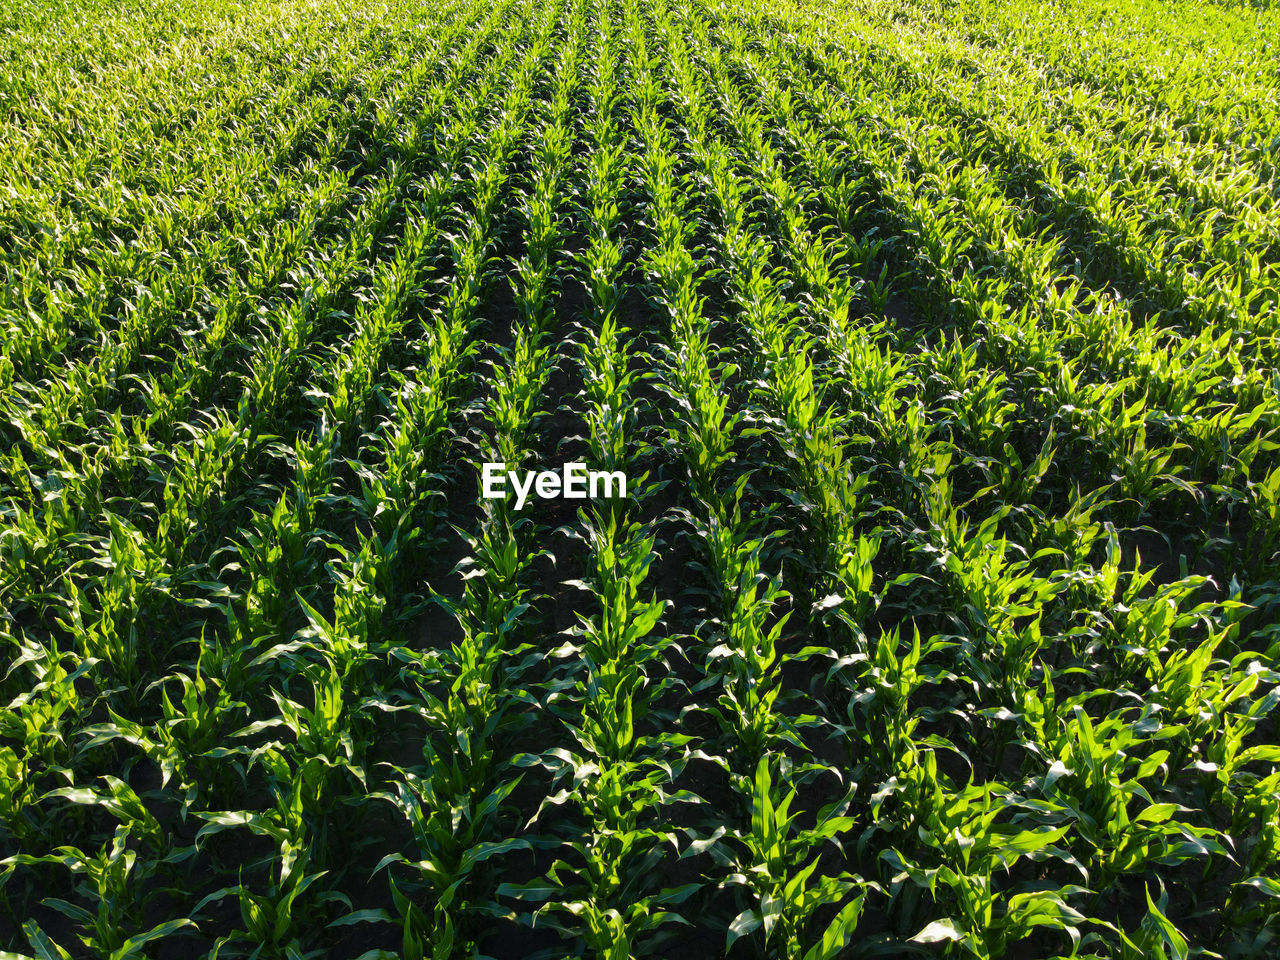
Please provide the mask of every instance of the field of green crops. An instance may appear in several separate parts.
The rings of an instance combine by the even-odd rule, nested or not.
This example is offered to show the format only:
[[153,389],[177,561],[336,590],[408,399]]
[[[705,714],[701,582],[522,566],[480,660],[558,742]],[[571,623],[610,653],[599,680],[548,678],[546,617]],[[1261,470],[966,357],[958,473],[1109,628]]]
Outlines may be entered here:
[[[1186,0],[13,0],[0,20],[0,958],[406,958],[1104,958],[1150,960],[1280,956],[1280,7]],[[481,464],[527,471],[578,463],[627,475],[625,498],[485,500]]]

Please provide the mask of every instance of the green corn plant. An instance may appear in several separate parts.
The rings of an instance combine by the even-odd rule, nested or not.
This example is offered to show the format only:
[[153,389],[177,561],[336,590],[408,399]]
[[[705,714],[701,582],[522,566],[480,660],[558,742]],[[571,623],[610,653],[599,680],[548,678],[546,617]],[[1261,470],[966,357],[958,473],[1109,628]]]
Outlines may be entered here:
[[[911,939],[920,943],[955,942],[965,955],[980,957],[1003,957],[1010,945],[1024,938],[1034,927],[1043,926],[1066,932],[1074,943],[1079,941],[1078,927],[1085,917],[1067,903],[1065,898],[1085,891],[1074,885],[1057,890],[1028,891],[1001,895],[993,883],[995,869],[1007,869],[1025,856],[1041,860],[1054,857],[1071,861],[1070,854],[1056,846],[1072,826],[1043,823],[1027,828],[1017,815],[1012,822],[996,823],[1002,813],[1020,804],[997,782],[971,786],[953,795],[936,780],[936,766],[926,766],[919,832],[922,842],[921,859],[911,859],[896,849],[884,850],[880,858],[899,874],[938,899],[940,889],[951,893],[955,916],[932,921]],[[939,866],[927,866],[936,856]]]
[[[912,708],[912,697],[917,699],[931,681],[930,671],[921,665],[922,659],[933,652],[945,650],[948,644],[934,637],[922,644],[919,629],[914,630],[909,645],[903,641],[897,628],[875,638],[870,656],[855,657],[837,676],[838,682],[848,687],[846,713],[849,723],[836,726],[854,769],[870,766],[887,778],[899,773],[916,762],[925,744],[914,735],[922,720],[919,711]],[[928,741],[930,747],[941,745],[936,737]]]
[[303,945],[316,921],[332,911],[331,903],[351,906],[349,899],[336,890],[310,890],[328,872],[309,870],[313,858],[324,846],[308,827],[308,808],[316,809],[315,779],[296,767],[272,744],[257,751],[256,761],[272,772],[274,779],[274,806],[261,813],[247,811],[195,812],[196,817],[207,822],[195,835],[198,849],[207,837],[230,829],[244,829],[274,842],[277,851],[265,861],[270,870],[265,892],[257,892],[243,881],[208,894],[192,912],[198,915],[206,905],[234,896],[244,926],[228,935],[230,941],[248,941],[264,956],[313,955]]
[[[1060,717],[1042,755],[1052,759],[1041,785],[1047,796],[1075,818],[1075,831],[1090,850],[1086,863],[1096,889],[1104,889],[1121,874],[1138,869],[1150,861],[1174,863],[1206,854],[1228,855],[1218,840],[1219,831],[1207,826],[1198,826],[1174,815],[1191,812],[1177,803],[1156,802],[1145,785],[1169,758],[1169,750],[1140,751],[1144,726],[1160,727],[1141,717],[1129,723],[1123,714],[1113,714],[1095,725],[1083,709],[1076,705],[1070,717]],[[1137,813],[1130,812],[1135,798],[1146,803]]]
[[[742,936],[757,936],[768,955],[805,960],[821,960],[838,956],[855,936],[867,888],[873,887],[854,875],[817,873],[821,858],[815,850],[848,830],[855,820],[840,813],[847,801],[819,810],[814,828],[799,829],[792,806],[797,797],[795,786],[787,782],[782,768],[765,756],[761,758],[755,770],[751,800],[750,829],[737,837],[745,850],[742,871],[730,877],[728,881],[749,891],[752,902],[728,927],[726,949]],[[839,909],[814,943],[808,932],[817,909],[838,905]]]
[[142,534],[118,517],[111,516],[111,531],[106,562],[107,573],[100,579],[100,594],[90,599],[74,582],[68,585],[69,611],[63,625],[76,639],[77,644],[87,657],[97,659],[109,666],[116,681],[131,690],[138,682],[146,665],[138,660],[146,656],[145,637],[141,641],[138,634],[138,620],[145,620],[147,611],[144,605],[148,586],[164,590],[161,561],[144,549]]
[[[220,768],[212,760],[224,752],[231,718],[244,715],[249,705],[231,698],[225,685],[215,676],[208,676],[201,670],[204,654],[196,665],[194,677],[181,672],[158,680],[151,686],[160,688],[161,719],[149,727],[130,720],[108,708],[109,721],[82,728],[81,733],[91,738],[80,747],[86,751],[119,738],[141,751],[159,767],[162,789],[176,776],[176,786],[186,794],[185,804],[190,804],[202,786],[227,783]],[[175,682],[182,691],[176,704],[168,691]]]
[[[130,936],[129,930],[142,930],[142,904],[138,896],[148,877],[156,873],[165,860],[138,858],[138,851],[127,846],[133,838],[156,840],[160,828],[130,788],[116,778],[109,778],[110,795],[103,795],[84,788],[69,788],[49,794],[81,803],[103,806],[107,811],[125,821],[116,830],[110,844],[93,855],[71,846],[60,846],[51,854],[40,856],[20,854],[2,861],[6,881],[18,865],[55,865],[66,868],[77,879],[76,897],[92,905],[92,909],[58,898],[45,898],[44,903],[76,924],[78,940],[91,952],[119,960],[146,956],[144,946],[195,923],[185,918],[168,920]],[[38,955],[68,956],[65,950],[49,939],[37,936],[45,950],[32,939]],[[171,863],[188,855],[189,851],[180,851],[166,859]]]
[[[489,858],[529,846],[523,838],[495,839],[495,817],[504,802],[519,785],[520,777],[511,778],[486,793],[490,760],[485,743],[488,732],[473,731],[468,738],[466,759],[427,746],[430,776],[424,780],[410,771],[397,770],[396,794],[376,795],[395,804],[410,823],[420,859],[412,862],[395,853],[383,858],[374,873],[403,862],[409,881],[388,879],[402,914],[405,943],[409,955],[448,957],[474,933],[465,916],[481,906],[467,903],[473,885],[472,874],[481,871]],[[430,890],[430,923],[400,886],[410,890],[423,886]],[[465,736],[465,725],[453,728]]]

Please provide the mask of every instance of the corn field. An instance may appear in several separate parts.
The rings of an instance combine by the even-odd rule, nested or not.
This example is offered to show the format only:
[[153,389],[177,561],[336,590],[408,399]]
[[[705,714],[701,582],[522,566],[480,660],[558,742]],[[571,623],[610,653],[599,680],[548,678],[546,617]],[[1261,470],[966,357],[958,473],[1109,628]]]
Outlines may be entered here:
[[[1038,0],[12,0],[0,21],[0,958],[340,958],[958,958],[1172,960],[1280,957],[1280,11],[1264,1]],[[483,463],[523,472],[572,463],[626,475],[625,497],[481,496]]]

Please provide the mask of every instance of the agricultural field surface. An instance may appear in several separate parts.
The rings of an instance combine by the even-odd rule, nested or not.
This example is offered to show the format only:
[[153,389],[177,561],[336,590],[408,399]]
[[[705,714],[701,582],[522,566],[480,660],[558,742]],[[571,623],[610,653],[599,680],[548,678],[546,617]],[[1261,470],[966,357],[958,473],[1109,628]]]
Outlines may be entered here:
[[1280,10],[1267,3],[1142,0],[10,0],[0,23],[0,960],[409,960],[990,958],[1280,958]]

